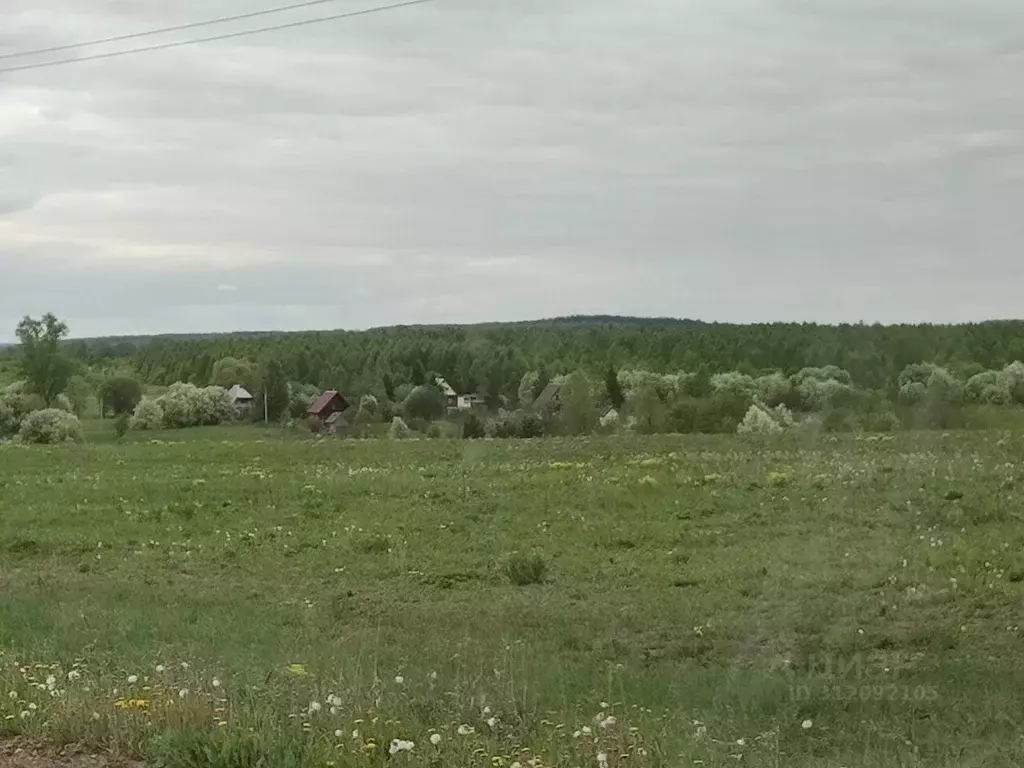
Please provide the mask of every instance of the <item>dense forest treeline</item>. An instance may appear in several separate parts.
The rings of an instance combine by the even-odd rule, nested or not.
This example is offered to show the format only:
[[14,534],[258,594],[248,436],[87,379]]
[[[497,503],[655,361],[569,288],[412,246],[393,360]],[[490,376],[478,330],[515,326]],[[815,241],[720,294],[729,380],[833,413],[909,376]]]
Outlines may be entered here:
[[179,381],[205,384],[218,360],[230,357],[262,362],[277,359],[290,381],[357,393],[379,391],[385,378],[398,382],[413,381],[422,370],[443,374],[457,391],[513,395],[525,372],[538,369],[552,375],[581,369],[600,374],[610,367],[642,369],[663,373],[736,371],[755,374],[776,369],[789,375],[807,367],[834,365],[848,371],[859,387],[890,391],[907,365],[924,361],[945,365],[965,379],[984,369],[997,369],[1024,357],[1024,320],[955,325],[828,325],[783,323],[746,325],[712,324],[693,321],[645,321],[641,319],[592,317],[518,323],[459,326],[394,327],[359,331],[236,334],[186,337],[68,341],[70,356],[90,365],[129,359],[140,377],[150,383],[167,385]]

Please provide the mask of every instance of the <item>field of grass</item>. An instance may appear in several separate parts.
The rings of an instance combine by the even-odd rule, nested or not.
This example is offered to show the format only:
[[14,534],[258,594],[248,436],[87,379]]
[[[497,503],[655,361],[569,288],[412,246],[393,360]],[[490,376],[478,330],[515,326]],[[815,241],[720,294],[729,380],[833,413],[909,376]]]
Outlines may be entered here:
[[319,441],[252,427],[198,429],[63,447],[0,446],[0,739],[55,748],[67,744],[149,760],[153,766],[528,766],[1013,766],[1024,762],[1024,509],[1021,490],[1024,436],[996,432],[770,440],[682,437],[520,441]]

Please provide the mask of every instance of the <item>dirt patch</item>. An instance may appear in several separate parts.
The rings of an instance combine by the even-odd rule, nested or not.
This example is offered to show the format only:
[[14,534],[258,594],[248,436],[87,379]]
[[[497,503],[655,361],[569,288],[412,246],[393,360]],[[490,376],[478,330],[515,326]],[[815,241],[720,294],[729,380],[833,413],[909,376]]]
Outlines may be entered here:
[[0,744],[0,768],[144,768],[143,764],[107,756],[76,754],[58,754],[50,755],[24,748]]

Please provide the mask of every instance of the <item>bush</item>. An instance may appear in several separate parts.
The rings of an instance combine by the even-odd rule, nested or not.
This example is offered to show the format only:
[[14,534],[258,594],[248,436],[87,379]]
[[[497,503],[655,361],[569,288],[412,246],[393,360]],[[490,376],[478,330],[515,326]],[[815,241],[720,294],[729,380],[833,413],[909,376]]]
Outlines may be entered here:
[[163,428],[164,416],[162,405],[155,399],[151,398],[143,398],[138,404],[135,409],[129,423],[129,427],[134,430],[157,430]]
[[[162,417],[162,426],[169,428],[181,428],[204,425],[217,425],[233,419],[236,413],[227,390],[216,386],[201,388],[189,383],[178,382],[172,385],[168,391],[155,400],[161,411]],[[148,426],[132,428],[153,429],[152,421],[147,421]],[[148,405],[150,415],[154,412]],[[144,399],[139,406],[146,402]]]
[[544,422],[540,415],[532,412],[521,410],[510,412],[501,410],[497,416],[488,420],[484,428],[486,437],[503,438],[528,438],[539,437],[544,434]]
[[403,404],[403,413],[407,418],[431,421],[442,417],[446,411],[446,404],[445,397],[436,386],[420,385],[411,391]]
[[485,425],[475,413],[469,413],[463,422],[462,429],[462,435],[463,439],[479,439],[485,437]]
[[519,586],[523,586],[543,583],[547,573],[547,566],[542,556],[536,553],[532,554],[514,553],[505,564],[505,572],[512,584]]
[[114,433],[117,439],[122,439],[129,429],[131,417],[126,413],[122,413],[115,417],[113,425]]
[[293,383],[289,385],[289,395],[288,412],[291,417],[295,419],[302,419],[306,417],[309,408],[320,393],[317,388],[312,386]]
[[134,379],[127,377],[116,377],[105,380],[99,390],[98,396],[103,414],[111,412],[116,416],[122,414],[131,414],[142,399],[143,393],[141,384]]
[[388,433],[389,438],[395,440],[408,438],[411,434],[411,430],[402,418],[396,415],[392,420]]
[[763,407],[757,404],[752,404],[748,410],[744,418],[737,427],[737,434],[778,434],[784,431],[783,426]]
[[23,442],[39,444],[54,444],[69,441],[81,442],[84,438],[79,420],[73,413],[55,408],[51,408],[32,412],[22,421],[19,433],[20,438]]

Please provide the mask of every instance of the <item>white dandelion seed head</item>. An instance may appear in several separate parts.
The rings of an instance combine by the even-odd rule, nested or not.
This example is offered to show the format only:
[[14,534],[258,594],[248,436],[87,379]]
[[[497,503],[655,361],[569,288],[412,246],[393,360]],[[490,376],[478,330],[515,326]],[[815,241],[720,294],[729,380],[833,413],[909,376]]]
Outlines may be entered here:
[[400,739],[396,739],[391,742],[389,750],[391,755],[395,755],[401,752],[409,752],[413,750],[414,746],[414,742]]
[[439,745],[442,740],[442,736],[438,733],[433,733],[430,737],[430,742],[435,746]]
[[55,687],[57,680],[54,675],[49,675],[46,680],[46,685],[50,688]]
[[138,681],[138,676],[133,674],[134,675],[130,675],[127,679],[128,684],[136,684]]
[[77,670],[70,670],[67,675],[67,679],[70,681],[75,681],[81,678],[81,673]]
[[398,675],[396,676],[395,676],[394,680],[396,684],[400,685],[404,684],[405,680],[403,676],[402,675]]
[[321,711],[322,707],[321,703],[317,701],[312,701],[309,706],[309,713],[316,713]]
[[352,740],[357,741],[361,740],[361,734],[359,730],[355,729],[354,731],[353,729],[351,736]]
[[493,717],[488,718],[486,722],[489,728],[494,729],[497,724],[497,718]]
[[588,726],[584,726],[581,730],[584,735],[589,735],[592,733],[592,729]]
[[811,729],[813,726],[813,721],[810,719],[805,719],[801,725],[802,729],[807,730]]
[[17,700],[18,696],[18,695],[17,691],[11,690],[8,695],[9,699],[13,700]]
[[603,752],[598,752],[596,756],[597,761],[599,765],[603,767],[608,765],[608,757],[607,753]]
[[474,730],[471,726],[464,724],[460,724],[457,730],[457,733],[462,736],[466,736],[474,734]]
[[221,682],[217,677],[212,680],[212,684],[214,688],[218,688],[221,687],[222,683]]
[[613,726],[617,723],[616,716],[610,715],[600,722],[600,727],[606,729]]
[[342,739],[344,735],[342,730],[339,729],[334,732],[334,736],[338,739]]
[[179,697],[183,699],[188,696],[189,692],[189,690],[185,688],[181,688],[178,693]]
[[162,673],[165,671],[165,667],[162,665],[157,665],[154,670],[158,673]]

